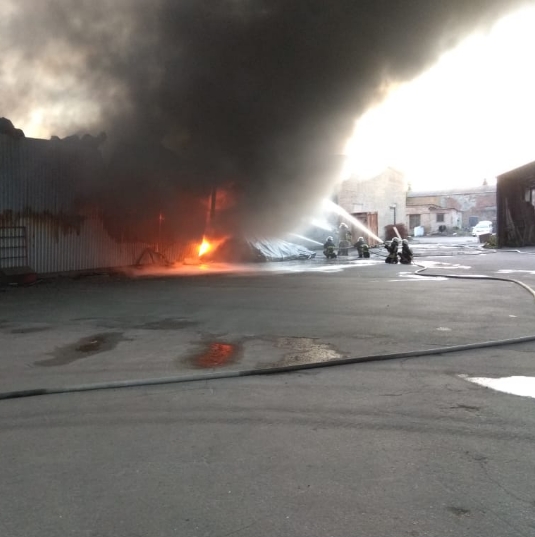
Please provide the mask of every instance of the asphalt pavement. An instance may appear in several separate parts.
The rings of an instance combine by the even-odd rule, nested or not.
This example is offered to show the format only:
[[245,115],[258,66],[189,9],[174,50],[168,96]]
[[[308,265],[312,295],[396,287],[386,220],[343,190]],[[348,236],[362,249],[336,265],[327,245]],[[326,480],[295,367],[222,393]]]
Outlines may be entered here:
[[[1,478],[0,483],[0,534],[10,536],[184,535],[189,536],[317,535],[500,536],[535,534],[535,399],[502,393],[468,382],[465,377],[535,376],[534,342],[478,350],[265,376],[46,396],[0,401]],[[414,274],[419,267],[389,266],[378,255],[367,261],[351,258],[296,262],[257,267],[199,267],[141,274],[134,278],[110,276],[52,280],[30,288],[14,288],[0,294],[0,391],[100,382],[274,367],[535,335],[535,298],[515,283],[427,278]],[[522,253],[485,251],[473,243],[414,245],[417,261],[431,273],[512,277],[535,287],[535,256],[525,249]]]

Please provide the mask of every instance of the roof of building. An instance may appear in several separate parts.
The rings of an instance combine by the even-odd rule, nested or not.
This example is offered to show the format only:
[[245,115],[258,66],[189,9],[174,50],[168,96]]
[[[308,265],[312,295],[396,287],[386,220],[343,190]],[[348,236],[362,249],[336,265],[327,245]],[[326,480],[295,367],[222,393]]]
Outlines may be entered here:
[[498,181],[506,179],[513,179],[517,178],[526,179],[532,179],[535,175],[535,161],[529,163],[509,171],[499,175],[498,177]]
[[487,193],[496,193],[496,185],[482,185],[478,186],[463,188],[447,189],[424,191],[411,191],[407,192],[407,197],[413,198],[420,197],[444,196],[460,194]]
[[420,208],[424,207],[428,208],[429,211],[448,211],[452,210],[458,212],[462,212],[462,211],[454,207],[446,207],[434,204],[426,203],[421,203],[417,204],[409,204],[405,207],[408,209],[415,208]]

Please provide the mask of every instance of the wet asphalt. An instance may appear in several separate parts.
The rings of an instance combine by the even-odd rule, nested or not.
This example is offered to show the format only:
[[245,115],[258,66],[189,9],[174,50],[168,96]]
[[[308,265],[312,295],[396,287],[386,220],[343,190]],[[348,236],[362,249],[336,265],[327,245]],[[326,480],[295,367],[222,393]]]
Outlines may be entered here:
[[[489,536],[535,535],[535,399],[499,393],[467,382],[461,376],[535,376],[535,342],[482,350],[323,369],[288,374],[0,401],[0,442],[2,446],[0,493],[0,533],[9,536],[163,535],[206,536],[243,535]],[[351,256],[346,260],[289,263],[252,273],[191,276],[151,275],[135,278],[97,276],[76,280],[53,280],[34,287],[0,292],[0,391],[93,382],[276,366],[437,347],[535,334],[535,299],[514,283],[424,278],[413,274],[418,267],[388,266],[377,256],[366,263]],[[416,261],[428,267],[427,272],[512,277],[535,287],[535,257],[529,253],[482,251],[474,241],[456,245],[445,241],[415,245]]]

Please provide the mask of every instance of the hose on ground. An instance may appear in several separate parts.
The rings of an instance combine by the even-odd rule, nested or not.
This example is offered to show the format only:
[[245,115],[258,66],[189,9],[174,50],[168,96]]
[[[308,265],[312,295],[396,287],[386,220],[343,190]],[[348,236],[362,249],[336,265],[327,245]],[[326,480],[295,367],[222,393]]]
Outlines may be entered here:
[[[495,340],[412,351],[370,355],[366,356],[337,359],[326,362],[309,363],[258,369],[249,369],[234,371],[215,371],[201,374],[158,378],[150,378],[134,380],[124,380],[95,383],[83,384],[52,388],[41,388],[4,392],[0,392],[0,400],[4,400],[49,395],[137,387],[184,383],[244,377],[272,375],[300,371],[370,362],[412,358],[473,350],[531,342],[535,342],[535,335]],[[428,268],[422,265],[414,264],[421,268],[414,273],[423,277],[496,281],[502,281],[517,284],[527,291],[535,298],[535,291],[527,285],[517,280],[497,277],[448,275],[440,274],[421,274]]]
[[535,298],[535,291],[529,286],[518,280],[507,278],[497,277],[493,276],[473,275],[459,275],[431,274],[424,274],[422,273],[429,268],[418,264],[413,264],[421,268],[414,272],[416,274],[424,277],[437,278],[460,279],[476,280],[491,281],[501,281],[506,282],[513,283],[520,286],[529,293]]

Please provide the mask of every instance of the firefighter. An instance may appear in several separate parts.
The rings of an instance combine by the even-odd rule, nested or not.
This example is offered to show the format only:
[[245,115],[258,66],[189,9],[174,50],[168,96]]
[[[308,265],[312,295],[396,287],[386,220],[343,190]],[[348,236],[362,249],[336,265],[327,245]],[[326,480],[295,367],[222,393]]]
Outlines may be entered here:
[[329,259],[333,259],[337,257],[337,255],[335,251],[335,244],[332,236],[328,236],[324,244],[324,248],[323,252],[325,256]]
[[411,264],[413,259],[413,253],[409,246],[408,240],[403,238],[402,243],[402,250],[400,254],[399,253],[400,263],[405,264]]
[[369,248],[368,244],[364,241],[363,237],[359,237],[355,245],[357,249],[359,259],[360,258],[368,258],[370,257]]
[[341,223],[339,227],[339,247],[338,256],[345,256],[349,255],[349,248],[351,244],[351,234],[348,227],[345,223]]
[[388,254],[385,260],[386,263],[393,264],[397,264],[398,262],[398,255],[399,239],[398,237],[394,237],[391,242],[390,245],[386,246],[387,250],[388,250]]

